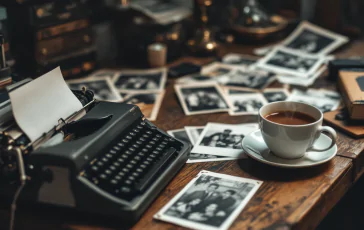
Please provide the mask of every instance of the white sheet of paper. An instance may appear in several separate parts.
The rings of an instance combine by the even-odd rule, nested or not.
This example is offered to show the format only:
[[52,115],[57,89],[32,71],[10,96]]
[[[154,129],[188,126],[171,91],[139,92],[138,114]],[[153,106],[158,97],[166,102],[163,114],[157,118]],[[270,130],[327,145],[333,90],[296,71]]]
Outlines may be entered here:
[[66,118],[84,107],[73,93],[65,82],[59,67],[57,68],[28,83],[27,84],[12,91],[9,94],[12,106],[14,118],[19,126],[32,142],[33,141],[37,140],[42,134],[47,132],[57,125],[60,118],[66,119]]

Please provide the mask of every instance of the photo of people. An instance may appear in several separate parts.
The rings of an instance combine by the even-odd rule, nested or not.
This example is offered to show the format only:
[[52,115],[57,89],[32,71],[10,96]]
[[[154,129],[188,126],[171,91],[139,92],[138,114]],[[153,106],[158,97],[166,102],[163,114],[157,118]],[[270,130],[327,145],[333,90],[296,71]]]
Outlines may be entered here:
[[175,89],[177,93],[179,99],[186,115],[217,112],[228,111],[229,109],[228,105],[221,90],[217,84],[206,84],[202,85],[175,85]]
[[237,87],[244,87],[254,89],[262,89],[274,81],[276,77],[274,74],[266,71],[252,71],[254,70],[244,71],[238,70],[224,77],[221,81],[222,84],[226,86]]
[[68,86],[73,90],[81,90],[85,87],[87,89],[93,91],[94,95],[94,98],[101,101],[111,101],[113,102],[122,100],[122,98],[117,91],[114,86],[111,80],[107,77],[102,77],[104,78],[95,78],[83,79],[71,80],[67,81]]
[[260,186],[261,182],[259,181],[237,177],[205,171],[201,171],[197,177],[193,180],[163,208],[154,217],[154,218],[177,224],[183,226],[195,229],[228,229],[232,222],[232,216],[238,215]]
[[285,89],[278,89],[280,88],[274,89],[274,88],[272,89],[267,89],[263,91],[263,94],[265,98],[268,102],[269,103],[279,101],[285,101],[289,95],[288,91]]
[[228,96],[228,100],[231,105],[230,107],[232,108],[229,112],[230,115],[234,115],[253,114],[258,114],[260,108],[264,105],[268,103],[266,99],[259,93],[255,93],[257,94],[236,94],[230,95]]
[[241,146],[242,141],[245,136],[254,131],[258,129],[258,123],[237,124],[231,125],[233,124],[212,123],[208,123],[204,129],[194,147],[191,152],[198,154],[211,154],[219,156],[223,156],[233,158],[240,158],[246,156]]
[[319,55],[317,54],[327,54],[331,52],[340,46],[348,42],[348,37],[344,36],[325,29],[310,23],[304,20],[287,39],[283,42],[284,46],[293,49],[306,53]]
[[257,58],[253,56],[244,55],[231,53],[226,55],[222,58],[222,63],[226,64],[237,65],[243,67],[248,67],[253,64],[257,61]]
[[166,81],[166,70],[159,70],[155,71],[149,70],[151,71],[127,71],[121,72],[114,78],[114,82],[115,86],[120,92],[137,91],[137,92],[144,91],[148,92],[154,91],[158,91],[163,89]]
[[286,74],[304,78],[306,78],[315,73],[321,66],[325,61],[325,57],[308,54],[294,50],[281,47],[276,48],[266,56],[258,61],[256,66],[259,68],[274,72],[280,74]]

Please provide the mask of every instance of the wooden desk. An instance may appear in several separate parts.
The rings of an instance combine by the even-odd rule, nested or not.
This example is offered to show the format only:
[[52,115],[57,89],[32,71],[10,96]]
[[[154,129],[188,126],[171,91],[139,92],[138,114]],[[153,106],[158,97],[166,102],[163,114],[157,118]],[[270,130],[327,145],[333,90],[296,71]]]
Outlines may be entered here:
[[[232,225],[232,229],[313,229],[337,203],[360,175],[364,169],[364,161],[361,153],[364,147],[364,140],[355,140],[345,135],[340,133],[338,143],[338,155],[329,163],[311,168],[294,170],[280,169],[265,165],[248,158],[237,161],[233,161],[187,164],[164,190],[133,229],[183,229],[180,227],[151,219],[153,215],[184,187],[199,171],[206,170],[249,178],[264,180],[263,184]],[[217,122],[233,124],[258,121],[256,116],[230,116],[226,113],[219,113],[189,116],[185,116],[173,90],[173,81],[169,79],[166,92],[157,120],[155,124],[165,130],[178,129],[188,125],[195,126],[204,125],[208,122]],[[123,225],[117,221],[97,222],[93,220],[79,221],[76,215],[71,220],[60,218],[59,212],[35,212],[18,210],[16,222],[16,229],[41,229],[63,230],[67,229],[78,230],[120,229]],[[234,46],[227,46],[222,50],[220,55],[230,52],[250,53],[254,47]],[[0,210],[0,230],[7,226],[8,218],[8,210]],[[315,83],[315,87],[324,87],[333,88],[334,84],[329,82],[324,79],[320,79]],[[354,43],[345,50],[341,51],[341,55],[346,56],[357,51]],[[213,59],[197,59],[198,63],[206,63]],[[189,58],[184,58],[179,61],[196,60]]]

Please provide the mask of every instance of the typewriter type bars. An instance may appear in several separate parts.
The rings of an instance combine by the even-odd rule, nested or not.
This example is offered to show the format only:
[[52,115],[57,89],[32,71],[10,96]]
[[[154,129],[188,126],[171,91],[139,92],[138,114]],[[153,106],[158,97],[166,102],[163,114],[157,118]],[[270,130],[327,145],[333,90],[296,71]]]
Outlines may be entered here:
[[155,179],[171,161],[173,161],[178,155],[183,146],[180,142],[158,131],[155,127],[151,126],[142,119],[138,120],[122,133],[112,145],[105,151],[101,153],[86,166],[80,175],[88,180],[103,190],[115,196],[126,200],[130,200],[134,197],[142,193],[153,183]]

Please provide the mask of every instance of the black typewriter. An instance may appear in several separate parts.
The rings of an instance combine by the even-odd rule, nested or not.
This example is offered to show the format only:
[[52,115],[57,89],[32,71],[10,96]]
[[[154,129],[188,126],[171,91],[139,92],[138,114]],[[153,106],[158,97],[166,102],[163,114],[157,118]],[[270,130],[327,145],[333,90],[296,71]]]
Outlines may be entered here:
[[[54,142],[47,140],[34,145],[22,134],[14,137],[12,130],[17,128],[16,124],[10,119],[1,126],[0,139],[0,199],[5,200],[11,200],[21,184],[19,180],[19,174],[25,173],[26,181],[19,197],[18,202],[43,204],[73,209],[81,212],[112,217],[122,220],[121,225],[128,224],[135,224],[147,208],[183,166],[187,160],[190,150],[190,145],[174,138],[158,128],[145,118],[137,106],[129,104],[98,101],[92,98],[92,91],[73,91],[83,105],[87,112],[78,120],[65,123],[57,132],[53,132],[52,137],[63,134],[62,141]],[[15,157],[17,152],[22,154],[24,162],[23,172],[19,160]]]

